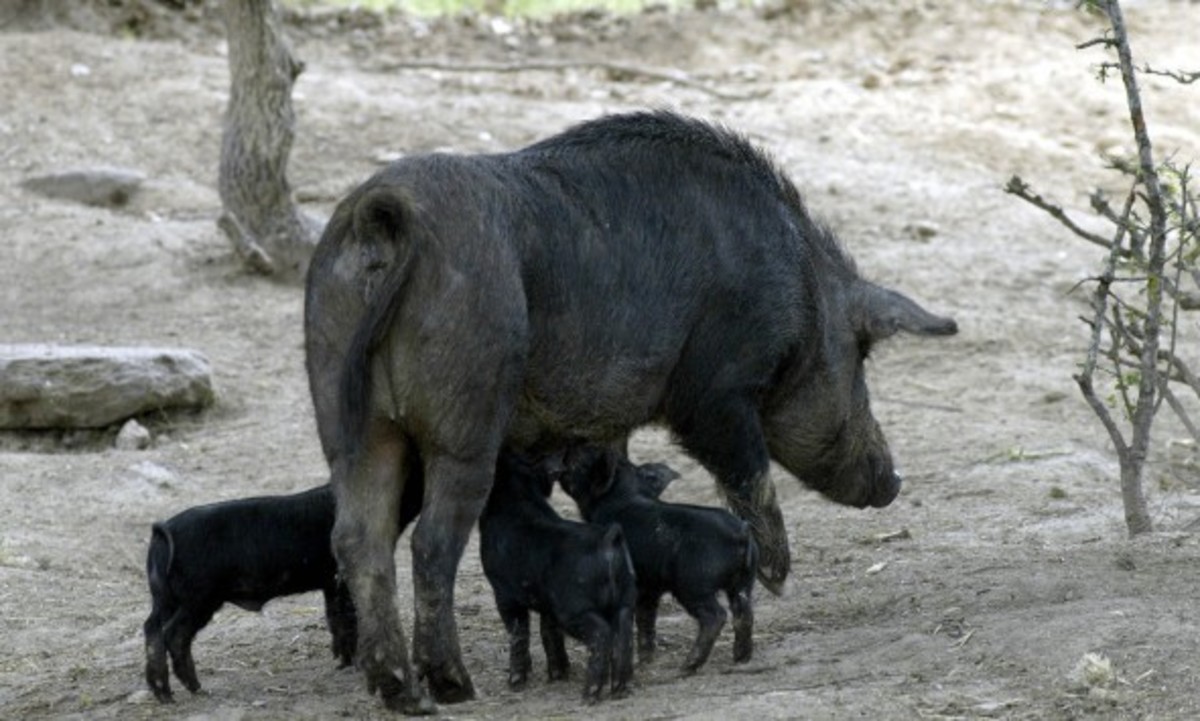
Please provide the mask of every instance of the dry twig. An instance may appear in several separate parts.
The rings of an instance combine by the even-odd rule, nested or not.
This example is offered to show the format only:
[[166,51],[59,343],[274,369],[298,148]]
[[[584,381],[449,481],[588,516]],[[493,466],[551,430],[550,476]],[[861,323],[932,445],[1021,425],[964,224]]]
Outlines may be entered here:
[[445,60],[403,60],[384,62],[379,68],[384,71],[407,70],[433,70],[453,72],[510,73],[538,71],[555,72],[574,69],[595,70],[604,70],[613,77],[630,76],[668,82],[700,91],[723,100],[739,101],[763,98],[771,92],[767,89],[743,93],[728,92],[699,81],[679,69],[661,69],[616,62],[579,60],[530,60],[514,63],[462,63]]
[[1049,201],[1039,194],[1033,191],[1027,183],[1018,176],[1014,174],[1005,186],[1005,191],[1045,211],[1081,238],[1106,249],[1111,247],[1111,240],[1087,231],[1075,223],[1060,206]]
[[1141,69],[1142,73],[1148,75],[1162,76],[1170,78],[1181,84],[1190,84],[1200,79],[1200,72],[1177,71],[1167,70],[1158,70],[1153,68],[1148,65],[1144,65]]

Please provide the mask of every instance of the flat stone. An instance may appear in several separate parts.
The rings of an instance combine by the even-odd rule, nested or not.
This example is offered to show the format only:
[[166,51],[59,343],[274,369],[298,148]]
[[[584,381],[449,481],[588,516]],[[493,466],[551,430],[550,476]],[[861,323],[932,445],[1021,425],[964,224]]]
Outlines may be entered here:
[[94,206],[117,207],[125,205],[145,180],[145,174],[132,169],[113,167],[91,167],[65,170],[26,179],[21,185],[27,189],[49,197],[70,200]]
[[212,405],[214,398],[210,364],[204,356],[193,350],[168,348],[30,345],[0,345],[0,429],[94,428],[108,426],[149,411],[199,409]]

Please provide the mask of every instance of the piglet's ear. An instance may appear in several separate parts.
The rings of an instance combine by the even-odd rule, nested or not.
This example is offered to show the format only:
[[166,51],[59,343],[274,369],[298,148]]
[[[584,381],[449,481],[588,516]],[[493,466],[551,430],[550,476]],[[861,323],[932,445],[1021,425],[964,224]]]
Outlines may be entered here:
[[540,468],[543,473],[554,479],[561,478],[567,470],[570,457],[570,449],[558,449],[558,450],[546,453],[540,459]]
[[927,311],[915,302],[898,292],[863,281],[859,285],[854,296],[854,316],[860,333],[873,342],[885,339],[901,331],[923,336],[941,336],[957,334],[957,324],[952,318],[935,315]]
[[616,479],[622,457],[619,451],[612,449],[603,449],[592,471],[593,497],[600,497],[606,494],[612,487]]
[[637,466],[637,471],[639,483],[639,489],[642,495],[655,499],[659,498],[671,482],[680,477],[679,473],[664,463],[648,463]]

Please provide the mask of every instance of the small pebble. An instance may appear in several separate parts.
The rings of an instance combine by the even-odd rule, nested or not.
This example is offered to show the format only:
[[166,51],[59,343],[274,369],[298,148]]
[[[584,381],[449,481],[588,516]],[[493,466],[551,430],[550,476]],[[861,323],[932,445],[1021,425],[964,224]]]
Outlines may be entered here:
[[130,418],[122,427],[115,440],[115,447],[119,450],[142,450],[147,448],[151,445],[152,437],[149,431],[136,420]]

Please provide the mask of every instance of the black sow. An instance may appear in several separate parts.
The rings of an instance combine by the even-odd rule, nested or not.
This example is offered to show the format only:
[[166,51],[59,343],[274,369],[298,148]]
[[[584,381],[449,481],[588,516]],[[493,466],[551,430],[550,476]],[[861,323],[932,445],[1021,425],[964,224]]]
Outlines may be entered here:
[[[759,577],[769,590],[779,591],[790,569],[787,532],[768,472],[772,458],[807,486],[840,503],[859,507],[888,505],[901,489],[888,444],[870,409],[863,362],[873,345],[901,330],[924,336],[953,334],[955,321],[931,314],[907,297],[863,279],[831,230],[811,218],[794,186],[772,161],[738,134],[668,111],[600,117],[513,153],[468,156],[440,154],[407,157],[378,172],[339,204],[315,253],[306,283],[306,359],[318,426],[339,504],[333,546],[360,614],[359,660],[368,682],[392,709],[427,711],[419,678],[440,702],[462,701],[475,695],[462,655],[452,604],[456,571],[473,525],[485,505],[501,445],[524,451],[562,447],[574,441],[619,445],[635,428],[654,422],[669,427],[685,449],[716,477],[731,511],[750,523],[760,550]],[[412,661],[398,620],[393,552],[401,531],[420,514],[412,536],[415,628]]]

